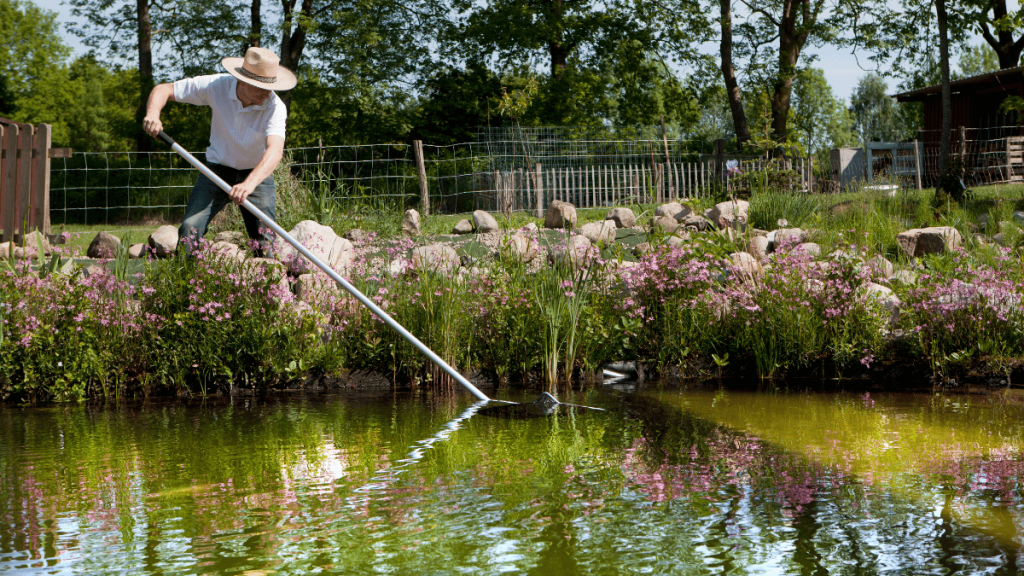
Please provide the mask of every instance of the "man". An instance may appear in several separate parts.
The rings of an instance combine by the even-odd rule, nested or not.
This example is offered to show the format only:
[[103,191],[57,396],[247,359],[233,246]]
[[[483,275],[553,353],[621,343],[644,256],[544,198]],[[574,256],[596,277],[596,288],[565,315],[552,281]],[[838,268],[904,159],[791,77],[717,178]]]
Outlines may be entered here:
[[[247,50],[244,58],[230,57],[222,59],[222,65],[229,73],[203,76],[157,85],[149,95],[143,129],[155,138],[162,129],[160,113],[168,101],[210,106],[212,113],[210,144],[206,151],[207,165],[233,188],[226,194],[205,175],[200,175],[191,192],[179,234],[180,241],[187,249],[205,235],[209,222],[230,201],[240,205],[247,199],[271,218],[275,219],[275,192],[273,172],[282,158],[285,137],[286,107],[274,91],[293,89],[297,82],[294,73],[280,65],[278,57],[270,50],[254,47]],[[272,240],[261,228],[259,220],[246,210],[241,210],[248,236],[258,243],[257,253],[261,255]]]

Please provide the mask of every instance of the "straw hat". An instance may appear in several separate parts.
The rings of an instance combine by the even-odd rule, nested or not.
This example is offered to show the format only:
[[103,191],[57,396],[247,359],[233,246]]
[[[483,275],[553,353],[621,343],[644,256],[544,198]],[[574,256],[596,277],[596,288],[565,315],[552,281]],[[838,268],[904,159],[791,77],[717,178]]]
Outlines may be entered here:
[[297,80],[293,72],[280,65],[278,56],[273,52],[267,49],[258,47],[249,47],[246,52],[244,57],[228,57],[221,59],[222,66],[232,75],[241,81],[260,88],[276,91],[290,90],[296,86]]

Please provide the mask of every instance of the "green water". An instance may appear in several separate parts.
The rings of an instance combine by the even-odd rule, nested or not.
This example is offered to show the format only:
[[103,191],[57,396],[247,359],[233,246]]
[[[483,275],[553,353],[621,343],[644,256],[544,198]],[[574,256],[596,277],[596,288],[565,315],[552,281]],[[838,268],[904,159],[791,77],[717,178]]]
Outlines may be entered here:
[[108,407],[0,407],[0,573],[23,574],[612,574],[1016,574],[1024,515],[1021,492],[1024,407],[1013,397],[714,391],[579,395],[570,400],[604,406],[609,412],[569,412],[533,420],[496,419],[477,414],[466,396],[348,395],[289,396],[198,402],[154,402]]

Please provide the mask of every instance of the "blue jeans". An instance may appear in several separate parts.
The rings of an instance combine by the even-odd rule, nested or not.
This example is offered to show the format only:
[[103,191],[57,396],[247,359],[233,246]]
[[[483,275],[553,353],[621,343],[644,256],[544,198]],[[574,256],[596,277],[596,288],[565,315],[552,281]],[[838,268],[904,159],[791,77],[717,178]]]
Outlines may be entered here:
[[[231,201],[229,196],[204,174],[200,174],[192,190],[186,207],[184,219],[179,229],[179,245],[187,250],[195,245],[196,241],[205,235],[210,221]],[[257,186],[248,200],[271,219],[275,221],[275,188],[274,179],[271,175]],[[272,241],[272,232],[245,208],[240,208],[248,236],[258,243],[257,255],[262,256]],[[232,186],[243,182],[252,170],[240,170],[217,164],[208,164],[211,170]]]

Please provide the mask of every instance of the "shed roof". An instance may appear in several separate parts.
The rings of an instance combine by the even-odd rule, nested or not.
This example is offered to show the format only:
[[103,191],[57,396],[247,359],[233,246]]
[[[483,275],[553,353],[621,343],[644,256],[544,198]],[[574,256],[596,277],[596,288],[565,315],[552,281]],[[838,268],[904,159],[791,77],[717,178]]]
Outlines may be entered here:
[[[983,89],[988,85],[992,87],[1004,87],[1003,77],[1017,73],[1018,77],[1005,84],[1020,83],[1020,72],[1024,71],[1024,67],[1013,67],[985,73],[949,82],[951,92],[958,92],[973,88],[977,90]],[[896,94],[891,96],[901,102],[920,101],[931,95],[941,93],[941,84],[926,87]]]

